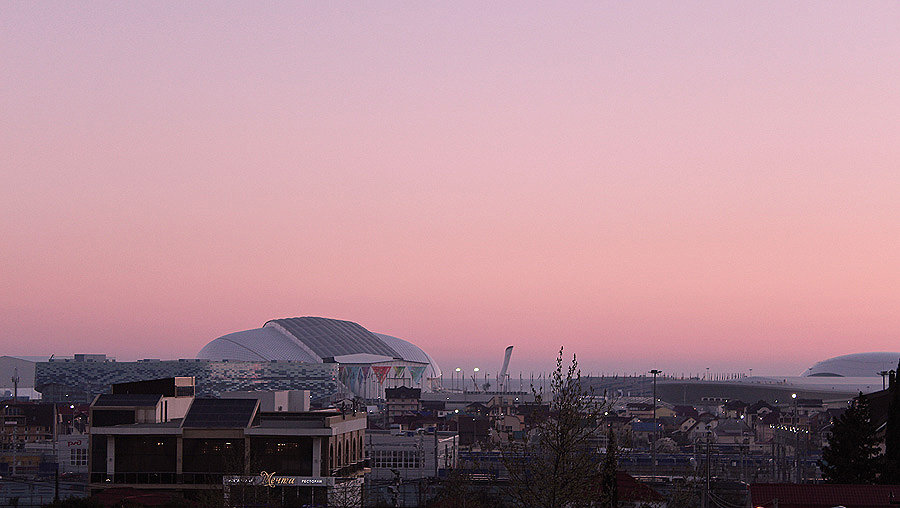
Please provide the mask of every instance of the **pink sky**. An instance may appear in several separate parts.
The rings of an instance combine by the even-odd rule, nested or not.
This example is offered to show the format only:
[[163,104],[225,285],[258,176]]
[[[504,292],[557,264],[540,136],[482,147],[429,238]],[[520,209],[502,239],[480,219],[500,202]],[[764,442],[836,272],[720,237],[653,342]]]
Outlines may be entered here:
[[497,369],[505,345],[514,344],[513,372],[550,366],[560,344],[578,354],[586,371],[734,371],[795,374],[819,360],[844,353],[900,350],[900,3],[794,3],[780,2],[568,2],[564,8],[544,3],[236,3],[232,4],[3,2],[0,6],[0,239],[0,354],[108,352],[122,359],[192,357],[206,342],[222,334],[260,326],[270,318],[312,315],[353,320],[374,331],[407,338],[430,352],[443,367]]

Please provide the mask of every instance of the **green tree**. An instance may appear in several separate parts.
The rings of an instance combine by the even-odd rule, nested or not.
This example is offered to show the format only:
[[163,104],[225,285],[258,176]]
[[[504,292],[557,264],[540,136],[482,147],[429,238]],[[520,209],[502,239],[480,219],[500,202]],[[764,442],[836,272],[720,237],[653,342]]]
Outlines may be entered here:
[[[606,402],[598,402],[591,392],[582,389],[580,373],[575,356],[568,367],[563,367],[563,348],[560,348],[556,368],[550,377],[549,412],[543,417],[536,420],[526,431],[523,440],[513,441],[502,449],[503,464],[509,472],[509,495],[518,505],[531,508],[557,508],[588,505],[595,498],[599,474],[596,437],[601,430],[601,418]],[[543,393],[535,392],[538,405],[545,398]]]
[[854,403],[842,414],[835,419],[827,443],[822,450],[822,459],[817,462],[827,483],[852,484],[869,484],[875,482],[879,467],[879,450],[875,427],[871,419],[867,398],[860,393]]

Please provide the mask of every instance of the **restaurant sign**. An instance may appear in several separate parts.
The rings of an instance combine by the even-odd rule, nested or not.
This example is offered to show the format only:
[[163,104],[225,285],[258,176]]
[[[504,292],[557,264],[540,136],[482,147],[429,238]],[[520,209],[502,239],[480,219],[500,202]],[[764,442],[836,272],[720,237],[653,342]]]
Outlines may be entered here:
[[227,486],[235,486],[242,485],[255,486],[278,487],[290,486],[297,487],[320,486],[334,486],[334,477],[320,477],[292,476],[278,475],[274,472],[269,473],[262,470],[258,476],[223,476],[223,484]]

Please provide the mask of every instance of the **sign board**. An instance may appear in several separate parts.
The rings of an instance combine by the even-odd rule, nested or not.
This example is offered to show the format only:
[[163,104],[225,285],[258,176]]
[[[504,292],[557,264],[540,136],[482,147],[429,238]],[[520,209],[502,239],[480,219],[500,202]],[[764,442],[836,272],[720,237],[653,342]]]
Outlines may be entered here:
[[263,471],[257,476],[223,476],[223,485],[230,486],[246,485],[251,486],[281,487],[285,486],[302,487],[329,486],[334,486],[335,482],[333,477],[315,477],[278,475],[274,472],[270,473]]

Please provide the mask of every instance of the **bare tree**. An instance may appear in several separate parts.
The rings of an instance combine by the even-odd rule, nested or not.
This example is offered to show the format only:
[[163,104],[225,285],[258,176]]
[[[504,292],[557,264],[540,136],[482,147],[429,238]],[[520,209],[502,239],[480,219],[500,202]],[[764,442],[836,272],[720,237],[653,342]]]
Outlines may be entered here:
[[606,453],[604,457],[600,468],[599,485],[601,489],[599,501],[599,508],[618,508],[618,487],[617,480],[619,453],[615,433],[610,426],[607,431],[607,440]]
[[563,348],[560,348],[556,370],[551,374],[549,393],[545,394],[532,388],[540,405],[546,397],[550,410],[542,417],[533,418],[522,439],[510,441],[502,450],[503,464],[509,472],[509,495],[519,506],[541,508],[559,508],[589,505],[596,498],[599,477],[597,439],[602,432],[602,417],[606,404],[605,400],[597,401],[592,392],[582,389],[580,373],[574,354],[570,365],[564,367]]

